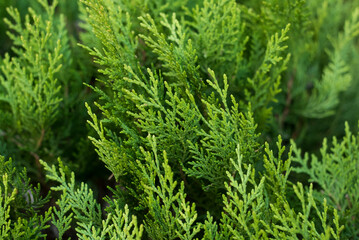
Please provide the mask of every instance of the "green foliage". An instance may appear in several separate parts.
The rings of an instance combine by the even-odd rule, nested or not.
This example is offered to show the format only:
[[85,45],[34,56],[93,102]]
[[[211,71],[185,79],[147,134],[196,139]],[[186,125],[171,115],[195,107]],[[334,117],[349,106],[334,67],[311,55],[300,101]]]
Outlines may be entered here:
[[194,161],[189,162],[191,168],[187,170],[189,176],[194,176],[209,182],[205,185],[205,189],[212,187],[221,188],[226,178],[226,171],[232,172],[231,165],[229,161],[235,155],[236,144],[240,144],[241,150],[246,158],[246,162],[253,163],[257,161],[256,151],[258,151],[259,145],[257,141],[256,126],[250,112],[246,115],[239,111],[239,105],[231,95],[233,105],[231,109],[227,106],[227,94],[228,86],[226,74],[223,76],[224,80],[224,89],[221,89],[215,76],[213,71],[209,70],[214,82],[208,80],[207,82],[214,90],[218,92],[221,101],[224,107],[219,107],[206,101],[203,101],[208,111],[206,120],[204,121],[208,130],[201,129],[197,134],[200,138],[201,146],[191,143],[189,144],[193,155]]
[[351,78],[348,67],[345,63],[344,58],[345,60],[346,49],[351,42],[359,33],[359,9],[356,9],[353,13],[351,21],[345,23],[343,32],[338,35],[337,39],[332,39],[334,50],[329,53],[330,62],[328,66],[324,68],[322,79],[321,81],[314,81],[314,87],[311,94],[308,99],[303,99],[305,107],[301,112],[304,116],[314,118],[322,118],[334,114],[334,109],[339,102],[339,93],[346,90],[350,86]]
[[[17,48],[12,48],[17,56],[12,58],[7,54],[2,62],[0,83],[2,88],[1,101],[6,103],[9,106],[0,113],[9,117],[8,124],[15,127],[14,131],[21,133],[26,132],[21,136],[33,136],[34,142],[27,148],[34,149],[39,147],[43,140],[45,132],[49,127],[55,121],[61,99],[59,95],[60,91],[60,86],[57,81],[55,74],[61,69],[61,60],[63,53],[61,46],[65,44],[56,35],[52,34],[55,30],[53,15],[55,5],[51,7],[44,5],[47,14],[45,19],[37,15],[31,9],[31,15],[26,17],[24,25],[22,27],[19,11],[10,7],[8,11],[13,21],[6,20],[7,23],[16,34],[8,34]],[[31,144],[27,139],[19,139],[19,144],[24,146],[24,142]],[[60,34],[64,34],[63,26],[60,25]]]
[[193,48],[190,40],[187,41],[185,33],[175,14],[172,15],[172,23],[169,23],[167,16],[162,14],[162,18],[161,25],[170,32],[167,36],[160,33],[150,15],[146,15],[145,17],[140,17],[141,22],[141,26],[149,31],[150,35],[139,35],[152,50],[154,53],[158,55],[158,59],[164,64],[162,66],[165,70],[165,75],[175,78],[176,85],[185,89],[190,89],[191,91],[200,88],[199,76],[196,65],[197,57]]
[[62,194],[58,202],[59,210],[54,210],[52,217],[59,232],[60,239],[64,233],[69,229],[71,221],[75,218],[77,227],[76,226],[77,237],[81,239],[107,239],[108,236],[112,239],[140,239],[142,232],[142,226],[138,227],[136,218],[134,217],[130,218],[129,212],[127,206],[123,211],[117,204],[114,211],[110,213],[106,216],[106,220],[102,220],[102,213],[99,205],[94,198],[92,190],[88,188],[87,184],[82,183],[80,188],[76,189],[75,184],[75,179],[73,171],[68,181],[66,173],[70,170],[65,167],[59,159],[59,172],[54,166],[50,167],[47,163],[41,161],[47,173],[47,178],[51,180],[56,181],[59,185],[51,188],[55,191],[61,191]]
[[281,44],[289,38],[285,35],[289,30],[289,24],[285,29],[283,29],[280,36],[277,33],[269,39],[263,61],[256,71],[254,77],[248,79],[248,82],[252,90],[252,91],[245,91],[246,99],[252,106],[253,110],[258,116],[258,122],[263,124],[263,121],[267,120],[272,113],[271,108],[268,108],[268,106],[271,101],[275,101],[275,97],[280,91],[280,84],[281,74],[286,68],[286,64],[288,63],[290,55],[288,54],[284,60],[279,54],[288,47]]
[[[338,141],[334,136],[332,143],[333,147],[329,150],[326,138],[323,142],[323,147],[320,149],[321,157],[320,161],[317,156],[313,155],[312,154],[311,159],[307,153],[303,156],[301,156],[301,151],[295,147],[294,148],[295,157],[293,161],[300,164],[293,169],[300,173],[305,173],[309,175],[309,181],[318,184],[320,188],[316,192],[317,198],[326,198],[329,205],[333,207],[337,210],[343,224],[345,224],[345,232],[347,236],[358,236],[358,226],[359,203],[358,193],[359,179],[357,173],[359,162],[358,153],[359,155],[358,135],[353,135],[350,131],[347,123],[345,130],[346,134],[342,141]],[[295,146],[295,142],[291,143]]]
[[186,195],[184,192],[184,184],[182,181],[181,186],[177,187],[177,183],[173,178],[173,173],[168,163],[168,160],[166,152],[163,153],[163,161],[157,154],[157,146],[156,139],[149,136],[149,141],[153,151],[153,155],[148,152],[143,152],[145,159],[145,164],[138,163],[143,175],[143,182],[144,190],[147,196],[143,204],[149,208],[145,223],[145,227],[150,238],[163,239],[175,239],[178,237],[181,239],[193,239],[196,234],[200,231],[200,226],[196,226],[195,222],[197,217],[194,204],[190,205],[186,200]]
[[191,21],[186,22],[192,31],[189,32],[189,36],[192,40],[198,53],[198,61],[201,65],[203,72],[206,72],[208,68],[212,68],[219,75],[227,74],[230,79],[235,79],[242,72],[246,70],[245,68],[246,64],[244,58],[244,51],[249,37],[244,35],[245,25],[244,21],[242,19],[240,9],[234,1],[204,1],[201,7],[197,5],[188,15],[192,18]]
[[[26,15],[21,15],[19,10],[13,7],[7,8],[7,17],[4,22],[8,25],[8,35],[13,44],[11,49],[0,62],[0,142],[7,145],[7,151],[1,152],[7,155],[13,151],[13,156],[18,156],[23,159],[23,164],[33,171],[34,159],[36,164],[36,171],[41,171],[41,165],[37,162],[40,158],[50,161],[55,161],[57,156],[62,154],[67,161],[76,150],[77,142],[86,137],[88,131],[82,123],[87,115],[83,103],[86,96],[86,91],[81,84],[88,81],[86,71],[81,62],[81,58],[75,58],[74,53],[80,54],[71,44],[64,16],[55,14],[60,7],[55,0],[50,6],[48,1],[38,0],[40,1],[32,1]],[[80,68],[85,72],[79,72]]]
[[[274,111],[278,114],[279,128],[285,139],[293,138],[306,149],[311,149],[324,137],[332,135],[344,134],[343,128],[344,122],[349,121],[354,126],[358,118],[354,112],[349,110],[357,101],[355,95],[352,90],[356,88],[358,81],[357,74],[353,72],[358,48],[356,41],[358,33],[357,1],[324,1],[320,2],[314,1],[296,1],[303,2],[291,10],[302,15],[300,25],[293,25],[294,29],[288,43],[292,58],[292,63],[288,67],[287,80],[283,81],[284,90],[278,98],[281,106]],[[314,135],[318,137],[309,137]]]
[[[358,0],[297,0],[293,1],[265,0],[240,1],[230,0],[189,1],[185,0],[156,1],[102,0],[56,1],[39,0],[35,1],[9,1],[0,3],[0,17],[6,20],[0,24],[0,150],[0,225],[0,239],[248,239],[358,239],[359,199],[358,159],[359,147],[356,125],[358,120],[359,89]],[[345,136],[340,142],[336,137],[329,146],[325,138],[322,149],[318,149],[322,138],[332,135]],[[343,132],[344,121],[348,121]]]
[[8,187],[8,176],[7,174],[3,174],[2,178],[2,185],[4,186],[4,190],[1,186],[0,190],[1,198],[0,203],[1,223],[1,238],[9,237],[9,233],[11,228],[10,211],[10,202],[14,200],[15,198],[16,193],[16,189],[14,189],[9,198]]
[[22,172],[15,168],[11,159],[5,161],[4,157],[0,156],[0,170],[2,178],[2,182],[0,185],[1,198],[0,196],[1,230],[1,237],[4,239],[40,239],[45,237],[46,235],[41,232],[49,227],[47,223],[51,218],[52,207],[42,214],[39,212],[49,200],[50,194],[43,198],[40,193],[40,185],[33,187],[30,183],[30,179],[27,177],[26,168]]

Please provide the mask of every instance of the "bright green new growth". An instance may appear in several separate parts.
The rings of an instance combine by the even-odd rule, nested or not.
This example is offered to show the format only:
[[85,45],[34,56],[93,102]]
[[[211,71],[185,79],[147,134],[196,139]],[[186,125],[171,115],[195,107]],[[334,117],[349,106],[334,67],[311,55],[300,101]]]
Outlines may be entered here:
[[[26,139],[15,139],[21,147],[27,149],[35,149],[39,148],[44,138],[45,133],[54,122],[57,116],[59,105],[62,100],[60,94],[61,86],[56,77],[62,67],[63,57],[66,52],[66,38],[60,36],[66,34],[63,18],[60,22],[55,21],[54,10],[55,12],[56,2],[50,7],[45,1],[39,1],[46,13],[42,16],[36,14],[34,10],[30,9],[30,15],[27,15],[23,24],[17,9],[11,8],[7,9],[12,20],[6,19],[6,23],[12,31],[9,35],[14,43],[13,50],[17,57],[10,57],[7,53],[1,64],[0,89],[0,101],[8,103],[8,108],[1,108],[2,123],[7,123],[10,128],[6,134],[13,135],[21,132],[23,137],[27,136]],[[60,35],[54,35],[55,31]]]
[[[6,149],[0,149],[2,155],[11,155],[12,149],[16,149],[16,156],[21,158],[31,166],[35,159],[37,170],[42,169],[38,161],[41,157],[47,161],[56,161],[57,155],[62,154],[65,160],[69,158],[66,154],[72,155],[84,136],[78,136],[87,131],[83,123],[86,113],[83,103],[86,96],[86,89],[83,89],[83,82],[89,82],[85,78],[90,70],[81,63],[81,52],[77,49],[73,49],[72,39],[69,35],[64,15],[57,14],[64,3],[59,4],[54,0],[50,6],[47,0],[39,0],[29,3],[30,7],[26,10],[21,11],[11,6],[6,9],[7,14],[4,20],[8,27],[7,34],[12,42],[11,51],[7,52],[0,61],[0,141],[6,145]],[[21,17],[20,12],[24,13]]]
[[[145,222],[145,227],[150,238],[161,239],[177,239],[178,236],[181,239],[193,239],[196,234],[200,231],[200,227],[195,223],[197,216],[195,208],[195,204],[191,204],[186,201],[186,195],[184,192],[184,182],[177,188],[177,183],[173,178],[173,173],[168,163],[168,160],[166,152],[163,153],[163,159],[157,155],[157,146],[156,139],[149,136],[149,140],[153,153],[153,157],[152,154],[143,150],[143,154],[145,158],[145,165],[140,162],[138,162],[143,175],[143,182],[142,182],[146,196],[143,205],[150,207]],[[159,184],[155,184],[157,180]]]
[[59,159],[59,173],[54,166],[50,167],[47,163],[41,161],[47,173],[47,178],[60,184],[51,190],[63,192],[58,202],[59,210],[54,210],[52,217],[54,224],[58,229],[60,239],[64,232],[69,229],[69,225],[71,221],[76,220],[76,227],[77,237],[80,239],[140,239],[143,230],[143,226],[138,226],[136,217],[130,217],[127,205],[123,210],[119,208],[118,204],[115,202],[112,203],[115,210],[107,215],[105,220],[102,220],[102,216],[100,206],[94,198],[92,190],[88,188],[87,184],[82,183],[79,189],[75,189],[75,179],[73,171],[68,181],[66,173],[68,170]]
[[11,228],[10,211],[10,202],[14,200],[15,198],[16,193],[16,189],[13,190],[10,196],[9,195],[8,176],[9,175],[5,174],[2,177],[2,185],[0,189],[0,197],[1,195],[0,202],[0,224],[1,230],[0,228],[1,233],[0,235],[2,239],[9,237],[9,233]]
[[[175,180],[165,151],[162,156],[157,154],[157,143],[154,137],[149,136],[148,140],[151,146],[151,152],[142,150],[144,161],[138,161],[142,176],[141,184],[144,190],[144,194],[140,204],[150,207],[144,221],[146,232],[150,238],[161,239],[195,239],[201,231],[210,239],[228,239],[234,237],[240,239],[296,239],[301,236],[307,239],[338,239],[343,228],[339,223],[339,219],[335,209],[333,223],[329,220],[327,203],[324,198],[324,205],[319,205],[314,199],[312,193],[312,185],[306,195],[301,182],[293,186],[293,190],[301,205],[301,210],[297,211],[291,207],[285,199],[285,195],[277,194],[275,185],[271,181],[276,178],[278,187],[288,187],[287,175],[282,175],[282,171],[290,172],[291,157],[283,163],[280,156],[274,157],[272,152],[267,148],[266,173],[258,183],[255,177],[256,173],[250,164],[246,166],[247,170],[242,167],[243,156],[239,151],[239,145],[236,151],[237,161],[231,160],[234,169],[233,173],[227,172],[228,183],[225,183],[226,192],[223,196],[223,208],[219,224],[207,212],[207,220],[203,223],[198,222],[195,204],[189,203],[186,199],[184,183],[179,186]],[[67,229],[69,220],[76,220],[77,225],[76,229],[79,239],[104,239],[114,237],[118,239],[140,239],[143,229],[142,225],[138,226],[136,217],[130,217],[127,205],[122,212],[116,202],[109,202],[112,206],[108,208],[106,218],[101,222],[101,214],[92,192],[84,183],[77,191],[74,186],[74,176],[72,172],[69,182],[66,179],[65,168],[60,161],[59,171],[43,162],[48,178],[59,183],[58,187],[53,187],[53,191],[62,191],[62,195],[59,201],[60,212],[55,210],[52,216],[56,220],[56,225],[60,232]],[[313,210],[321,224],[323,231],[318,231],[310,214]],[[278,146],[283,154],[284,149],[279,139]],[[263,191],[273,195],[273,199],[267,198]]]

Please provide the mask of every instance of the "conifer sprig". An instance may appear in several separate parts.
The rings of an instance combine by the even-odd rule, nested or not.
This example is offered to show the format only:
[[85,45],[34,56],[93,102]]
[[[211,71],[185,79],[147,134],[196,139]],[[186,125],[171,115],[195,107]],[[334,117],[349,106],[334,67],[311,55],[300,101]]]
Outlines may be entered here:
[[330,58],[330,62],[327,67],[323,70],[322,81],[314,81],[314,88],[311,95],[306,101],[305,108],[301,112],[304,116],[314,118],[322,118],[335,114],[334,108],[339,104],[339,94],[344,91],[350,86],[352,79],[350,72],[345,60],[347,57],[347,50],[351,43],[359,34],[359,10],[358,8],[353,11],[351,19],[345,22],[343,31],[338,34],[337,38],[332,38],[331,41],[333,46],[333,50],[327,51]]
[[263,197],[264,185],[265,178],[263,176],[258,184],[256,183],[255,174],[255,170],[253,169],[251,164],[247,165],[246,173],[244,172],[242,160],[243,156],[240,152],[240,148],[238,145],[236,151],[237,157],[237,161],[231,160],[231,164],[235,167],[235,173],[227,172],[227,176],[229,180],[229,184],[225,182],[226,193],[223,197],[224,208],[223,209],[221,223],[222,233],[223,239],[229,238],[246,239],[246,238],[253,239],[259,239],[264,234],[261,230],[262,226],[260,219],[263,218],[264,213],[265,201]]
[[184,191],[184,185],[183,181],[179,187],[173,177],[173,173],[169,165],[166,152],[163,153],[163,158],[157,155],[157,145],[155,137],[148,136],[148,140],[151,146],[153,153],[142,151],[145,158],[145,163],[139,162],[139,166],[143,174],[143,178],[144,190],[147,196],[145,201],[147,206],[150,208],[145,223],[146,230],[151,238],[164,239],[175,239],[178,237],[181,239],[194,239],[195,235],[200,231],[200,225],[196,224],[197,213],[196,213],[195,204],[190,204],[186,199],[186,195]]
[[226,74],[232,80],[242,87],[244,84],[239,82],[244,80],[240,79],[247,66],[244,57],[244,53],[249,37],[244,34],[246,25],[242,18],[240,7],[232,0],[219,0],[221,1],[205,0],[202,7],[197,6],[187,13],[192,21],[186,21],[188,28],[188,35],[192,40],[198,55],[198,61],[200,64],[202,72],[206,73],[209,68],[213,69],[217,74],[221,75]]
[[15,190],[14,188],[12,192],[9,192],[8,179],[8,175],[5,173],[2,177],[2,184],[0,187],[0,235],[2,239],[9,238],[10,236],[11,225],[10,212],[10,203],[15,200],[15,196],[17,193],[16,188]]
[[176,79],[179,82],[175,82],[175,84],[194,91],[198,91],[201,86],[200,78],[198,73],[197,58],[195,49],[193,49],[192,43],[186,35],[185,30],[177,19],[175,14],[172,15],[172,23],[169,22],[166,15],[162,14],[162,18],[161,25],[170,31],[167,36],[158,30],[153,19],[148,15],[139,18],[141,21],[141,26],[149,31],[151,35],[140,35],[140,37],[144,39],[147,45],[152,48],[154,53],[158,54],[158,59],[164,63],[163,66],[166,70],[165,74]]
[[328,144],[326,139],[324,139],[322,148],[320,149],[321,159],[314,155],[310,156],[306,153],[302,157],[301,150],[297,148],[294,142],[291,143],[294,146],[293,151],[295,154],[293,161],[299,164],[294,170],[296,172],[308,174],[310,182],[317,183],[320,187],[320,191],[315,191],[315,196],[319,201],[324,198],[326,198],[329,205],[335,208],[338,212],[345,224],[346,230],[350,232],[354,235],[358,233],[356,226],[358,222],[357,216],[359,212],[359,198],[357,194],[358,193],[359,179],[355,173],[359,165],[359,148],[358,146],[359,138],[350,132],[348,124],[346,124],[345,130],[346,134],[341,142],[334,137],[332,143],[333,147],[328,150]]
[[[206,107],[206,116],[203,121],[205,126],[197,130],[197,134],[200,138],[201,146],[197,143],[188,142],[193,156],[193,160],[189,162],[190,167],[186,169],[188,175],[204,180],[203,185],[204,189],[208,190],[212,188],[216,189],[225,187],[223,184],[226,180],[226,171],[232,172],[231,164],[227,161],[235,156],[236,144],[240,144],[242,152],[248,162],[254,164],[257,160],[256,151],[258,151],[259,145],[257,141],[258,136],[255,132],[257,127],[250,111],[246,115],[239,111],[239,105],[233,96],[231,96],[231,109],[228,105],[228,84],[226,75],[223,76],[223,88],[221,88],[217,79],[213,71],[209,69],[212,80],[207,81],[208,85],[212,87],[214,91],[207,100],[203,100],[203,103]],[[214,96],[219,95],[218,99]]]
[[269,119],[269,115],[271,115],[272,109],[269,105],[272,101],[276,102],[276,95],[281,91],[280,87],[281,79],[281,73],[286,70],[290,57],[288,53],[284,59],[281,55],[288,46],[283,44],[288,40],[288,32],[290,27],[289,23],[283,30],[282,28],[280,35],[276,33],[272,35],[267,44],[267,45],[263,61],[256,71],[253,77],[247,79],[248,83],[250,87],[249,90],[245,90],[246,101],[251,104],[252,110],[255,114],[257,122],[262,124]]

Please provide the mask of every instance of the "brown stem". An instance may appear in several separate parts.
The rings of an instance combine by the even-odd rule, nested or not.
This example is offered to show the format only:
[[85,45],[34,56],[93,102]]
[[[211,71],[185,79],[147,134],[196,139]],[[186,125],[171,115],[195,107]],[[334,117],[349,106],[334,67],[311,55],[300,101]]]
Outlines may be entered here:
[[111,180],[114,176],[113,172],[108,178],[108,180]]
[[41,179],[42,166],[39,160],[40,160],[40,158],[38,154],[34,152],[30,152],[30,153],[35,159],[35,164],[38,171],[38,174]]
[[352,203],[350,199],[349,194],[346,194],[345,197],[347,200],[349,209],[350,208],[352,208]]
[[36,145],[36,149],[39,149],[43,141],[45,134],[45,130],[43,129],[42,128],[40,138],[38,140]]

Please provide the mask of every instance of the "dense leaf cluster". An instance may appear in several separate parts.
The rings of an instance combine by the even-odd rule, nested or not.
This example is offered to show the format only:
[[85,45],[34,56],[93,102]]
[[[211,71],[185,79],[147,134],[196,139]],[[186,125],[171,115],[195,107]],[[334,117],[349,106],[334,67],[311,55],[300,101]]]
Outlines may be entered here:
[[199,1],[125,0],[39,0],[35,1],[9,1],[0,3],[0,16],[6,19],[0,25],[1,52],[0,73],[0,239],[69,239],[249,239],[354,239],[359,237],[359,135],[358,130],[359,82],[357,66],[359,62],[359,1],[329,0],[262,1],[208,0]]

